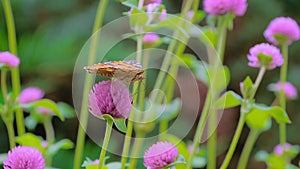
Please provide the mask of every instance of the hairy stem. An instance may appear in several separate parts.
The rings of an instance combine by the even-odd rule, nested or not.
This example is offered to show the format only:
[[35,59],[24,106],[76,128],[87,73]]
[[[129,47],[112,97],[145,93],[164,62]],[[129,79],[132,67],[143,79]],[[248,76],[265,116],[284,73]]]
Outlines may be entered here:
[[[93,75],[87,74],[85,79],[83,92],[83,96],[81,105],[80,116],[79,118],[80,122],[78,130],[76,146],[75,151],[74,162],[73,169],[80,169],[81,167],[83,148],[84,150],[85,136],[85,131],[87,126],[88,118],[88,94],[92,86]],[[95,19],[94,21],[93,32],[94,33],[100,29],[102,25],[103,21],[104,14],[108,4],[109,0],[101,0],[99,3]],[[93,38],[91,44],[90,52],[88,60],[88,65],[92,65],[95,61],[97,48],[96,48],[98,41],[97,43],[98,38]]]

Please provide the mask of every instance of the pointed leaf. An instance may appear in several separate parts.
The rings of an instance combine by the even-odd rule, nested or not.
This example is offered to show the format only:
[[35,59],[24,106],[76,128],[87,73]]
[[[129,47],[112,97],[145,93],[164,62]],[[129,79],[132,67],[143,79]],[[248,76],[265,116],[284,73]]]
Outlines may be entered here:
[[199,156],[195,156],[193,160],[193,168],[201,168],[205,167],[207,163],[207,159],[205,157]]
[[51,157],[55,155],[60,149],[65,149],[65,150],[73,148],[74,145],[73,142],[68,139],[65,139],[61,140],[49,146],[49,147],[46,152],[46,156],[50,156]]
[[210,86],[211,84],[212,89],[216,90],[221,91],[225,89],[229,83],[230,77],[230,73],[228,67],[224,66],[220,66],[218,67],[209,67],[208,70],[209,80],[208,78]]
[[229,92],[224,93],[217,101],[215,105],[215,108],[218,109],[222,109],[234,107],[240,105],[243,101],[243,99],[239,95],[232,91],[227,91]]
[[67,104],[63,102],[58,102],[57,104],[58,108],[61,112],[65,118],[74,118],[75,116],[75,111],[73,107],[68,104]]
[[116,127],[117,127],[119,131],[126,133],[127,127],[126,128],[126,123],[125,119],[114,119],[114,123]]
[[158,105],[154,105],[157,113],[161,113],[159,117],[155,120],[157,121],[168,120],[170,120],[176,117],[178,114],[180,110],[181,106],[181,99],[179,98],[174,99],[172,102],[168,103],[170,104]]

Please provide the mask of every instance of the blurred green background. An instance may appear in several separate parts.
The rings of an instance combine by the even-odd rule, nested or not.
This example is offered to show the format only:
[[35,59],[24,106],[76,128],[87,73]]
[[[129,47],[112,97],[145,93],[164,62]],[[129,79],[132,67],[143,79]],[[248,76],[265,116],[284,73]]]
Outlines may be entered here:
[[[49,1],[45,0],[28,0],[24,1],[12,0],[12,6],[15,18],[18,44],[18,50],[21,61],[20,69],[23,87],[30,86],[38,86],[47,92],[46,97],[58,101],[62,101],[72,104],[72,74],[74,65],[77,57],[82,47],[91,34],[93,23],[98,1],[94,0],[53,0]],[[250,47],[257,43],[264,42],[263,31],[271,20],[278,16],[290,16],[300,23],[300,0],[248,0],[248,9],[245,16],[236,18],[234,22],[234,30],[229,32],[226,49],[225,64],[229,66],[232,74],[229,89],[239,92],[239,83],[249,74],[254,78],[258,69],[249,68],[247,65],[246,55]],[[298,56],[300,52],[300,40],[290,46],[290,55],[288,79],[300,90],[300,57]],[[300,115],[298,110],[300,102],[299,99],[288,103],[288,112],[293,122],[292,125],[288,125],[288,140],[294,144],[300,144],[300,136],[297,131],[300,126]],[[54,120],[57,138],[69,138],[75,142],[78,125],[78,120],[76,118],[62,122],[57,119]],[[270,104],[274,98],[274,94],[266,90],[268,84],[278,81],[278,77],[279,69],[267,73],[257,97],[259,102]],[[253,151],[264,149],[270,151],[278,142],[278,137],[277,126],[273,125],[272,130],[266,132],[261,135]],[[122,16],[122,12],[128,11],[128,8],[123,6],[116,0],[109,1],[105,16],[104,23],[107,23]],[[54,158],[54,166],[61,168],[71,168],[73,159],[73,150],[68,151],[62,151]],[[5,19],[1,5],[0,12],[0,51],[8,50]],[[0,120],[0,152],[7,152],[9,147],[5,125]],[[169,13],[174,14],[180,11],[182,0],[163,0]],[[110,53],[112,56],[124,55],[124,52],[128,53],[136,48],[133,42],[130,46],[126,45],[118,45],[115,51]],[[93,142],[87,141],[85,152],[93,159],[97,158],[99,151]],[[42,127],[39,125],[35,133],[44,136]],[[251,160],[254,169],[264,165],[258,165]],[[237,151],[239,152],[243,144],[242,138]],[[238,116],[232,116],[233,125]],[[247,130],[245,130],[244,136],[245,138]]]

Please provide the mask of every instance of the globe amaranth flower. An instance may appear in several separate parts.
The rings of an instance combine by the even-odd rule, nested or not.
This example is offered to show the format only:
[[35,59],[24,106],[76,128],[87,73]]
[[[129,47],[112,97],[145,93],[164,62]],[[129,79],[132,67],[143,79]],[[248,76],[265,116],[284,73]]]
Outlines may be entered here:
[[17,67],[20,63],[20,61],[18,57],[14,55],[9,52],[5,51],[6,52],[0,52],[0,65],[4,65],[8,66],[12,68]]
[[148,169],[161,169],[174,162],[178,155],[178,151],[177,147],[172,144],[172,143],[164,141],[165,142],[158,142],[150,147],[145,153],[144,158],[144,164],[147,168]]
[[148,45],[151,45],[158,41],[160,37],[159,36],[158,34],[151,32],[147,33],[146,33],[143,38],[143,42]]
[[280,156],[283,155],[284,152],[288,151],[291,147],[292,146],[288,143],[285,143],[284,147],[282,144],[277,144],[279,145],[275,146],[273,151],[276,155]]
[[237,16],[241,16],[245,14],[247,7],[247,1],[245,0],[205,0],[203,1],[204,11],[206,12],[213,15],[220,15],[230,12]]
[[8,156],[4,162],[4,166],[3,164],[4,169],[44,169],[45,167],[45,161],[42,155],[42,153],[35,148],[31,147],[23,146],[19,146],[12,149],[12,150],[8,152]]
[[128,118],[130,112],[132,108],[132,98],[130,93],[129,90],[126,85],[119,81],[101,81],[103,82],[96,83],[93,87],[89,95],[89,110],[95,117],[102,118],[103,113],[104,114],[108,114],[115,118]]
[[254,67],[260,67],[264,66],[265,68],[270,70],[280,66],[283,64],[283,58],[278,48],[272,45],[265,43],[260,43],[262,44],[258,44],[251,48],[247,57],[249,61],[248,64],[249,66]]
[[287,82],[286,82],[282,84],[281,82],[277,82],[275,85],[275,90],[276,92],[280,92],[283,89],[284,94],[287,99],[293,99],[297,98],[297,90],[291,83]]
[[41,99],[44,97],[44,93],[40,88],[34,87],[29,87],[25,89],[20,93],[20,94],[18,99],[21,104],[25,104],[40,100]]
[[278,17],[271,21],[270,23],[264,32],[264,37],[270,42],[276,45],[280,44],[282,42],[279,40],[285,40],[287,44],[291,44],[292,42],[300,39],[300,30],[299,26],[296,21],[289,17]]

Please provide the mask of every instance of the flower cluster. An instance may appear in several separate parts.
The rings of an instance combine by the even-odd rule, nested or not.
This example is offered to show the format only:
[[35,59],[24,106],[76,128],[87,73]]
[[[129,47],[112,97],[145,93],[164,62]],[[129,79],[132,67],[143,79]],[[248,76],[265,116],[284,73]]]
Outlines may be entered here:
[[220,15],[230,12],[237,16],[243,16],[245,13],[247,9],[247,1],[245,0],[204,0],[203,5],[206,12],[213,15]]
[[157,142],[157,143],[151,146],[146,152],[144,156],[144,165],[149,169],[161,169],[172,163],[177,158],[178,154],[178,150],[176,146],[169,142]]
[[12,150],[8,152],[8,156],[6,160],[4,162],[4,169],[44,169],[45,167],[45,161],[40,151],[39,152],[36,148],[24,146],[19,146],[12,149]]
[[128,118],[130,112],[132,108],[132,100],[131,95],[126,85],[119,81],[103,81],[94,85],[94,86],[89,95],[89,109],[92,114],[96,117],[101,118],[103,114],[108,114],[115,118]]

